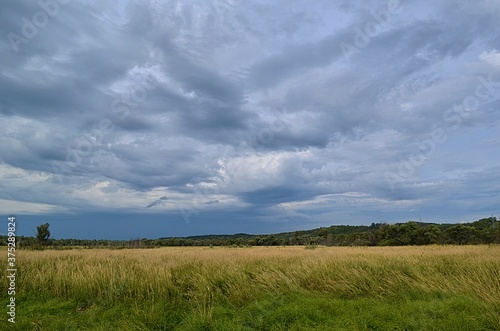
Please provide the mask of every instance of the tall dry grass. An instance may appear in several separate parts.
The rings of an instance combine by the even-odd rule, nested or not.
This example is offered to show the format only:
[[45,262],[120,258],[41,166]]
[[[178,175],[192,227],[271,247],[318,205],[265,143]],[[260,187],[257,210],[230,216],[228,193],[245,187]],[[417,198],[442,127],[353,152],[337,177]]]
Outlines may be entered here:
[[25,293],[37,293],[40,297],[85,300],[94,299],[114,301],[133,300],[165,300],[207,308],[214,302],[228,302],[234,305],[242,305],[263,293],[278,294],[309,292],[328,293],[340,298],[379,297],[394,297],[419,298],[427,296],[469,295],[500,308],[500,246],[429,246],[421,247],[322,247],[309,251],[301,247],[203,248],[171,248],[114,250],[18,251],[18,286]]

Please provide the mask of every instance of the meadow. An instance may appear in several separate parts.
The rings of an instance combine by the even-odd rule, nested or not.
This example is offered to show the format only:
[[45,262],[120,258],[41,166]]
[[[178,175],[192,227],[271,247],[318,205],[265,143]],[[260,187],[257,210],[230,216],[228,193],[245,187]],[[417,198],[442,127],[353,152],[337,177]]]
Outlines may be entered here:
[[500,245],[481,246],[335,247],[247,247],[243,248],[215,247],[173,247],[149,249],[75,249],[69,250],[17,251],[17,312],[15,325],[7,322],[7,281],[3,285],[1,303],[5,310],[0,326],[4,330],[276,330],[500,330]]

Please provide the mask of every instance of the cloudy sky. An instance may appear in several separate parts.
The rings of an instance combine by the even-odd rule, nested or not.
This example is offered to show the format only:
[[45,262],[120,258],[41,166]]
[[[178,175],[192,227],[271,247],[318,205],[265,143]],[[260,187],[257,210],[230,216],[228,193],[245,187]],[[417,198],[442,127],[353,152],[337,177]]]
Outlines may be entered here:
[[215,233],[267,233],[341,224],[363,224],[417,220],[439,222],[462,222],[500,214],[500,2],[494,0],[472,1],[208,0],[107,1],[89,0],[1,1],[0,15],[0,214],[18,217],[18,234],[33,235],[37,224],[49,221],[54,237],[130,239]]

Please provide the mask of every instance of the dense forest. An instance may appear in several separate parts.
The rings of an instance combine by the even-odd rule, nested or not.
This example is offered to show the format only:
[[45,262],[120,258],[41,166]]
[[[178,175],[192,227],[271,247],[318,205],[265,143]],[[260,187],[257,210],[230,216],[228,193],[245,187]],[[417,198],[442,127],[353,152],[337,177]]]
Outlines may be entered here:
[[[58,248],[83,247],[136,248],[140,247],[145,248],[168,246],[262,246],[305,245],[311,247],[318,245],[335,246],[391,246],[414,245],[445,244],[463,245],[468,244],[500,244],[500,221],[495,217],[481,219],[472,223],[454,224],[447,224],[425,223],[411,221],[406,223],[389,224],[383,223],[373,223],[369,226],[362,226],[337,225],[309,230],[263,235],[236,234],[232,235],[214,235],[183,237],[169,237],[154,239],[109,240],[57,239],[35,237],[17,236],[17,248],[35,249],[45,247]],[[7,245],[7,236],[0,236],[0,241]]]

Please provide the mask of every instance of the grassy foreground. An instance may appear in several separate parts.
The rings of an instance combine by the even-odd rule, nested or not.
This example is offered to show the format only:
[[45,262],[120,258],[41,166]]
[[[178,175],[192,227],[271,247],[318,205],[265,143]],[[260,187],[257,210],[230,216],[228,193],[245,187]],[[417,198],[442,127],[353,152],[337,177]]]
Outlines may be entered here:
[[4,310],[0,330],[262,330],[500,330],[500,246],[421,246],[416,247],[320,247],[312,250],[301,247],[201,248],[173,248],[114,250],[17,251],[18,272],[16,300],[16,325],[7,322],[7,281],[3,282],[1,301]]

